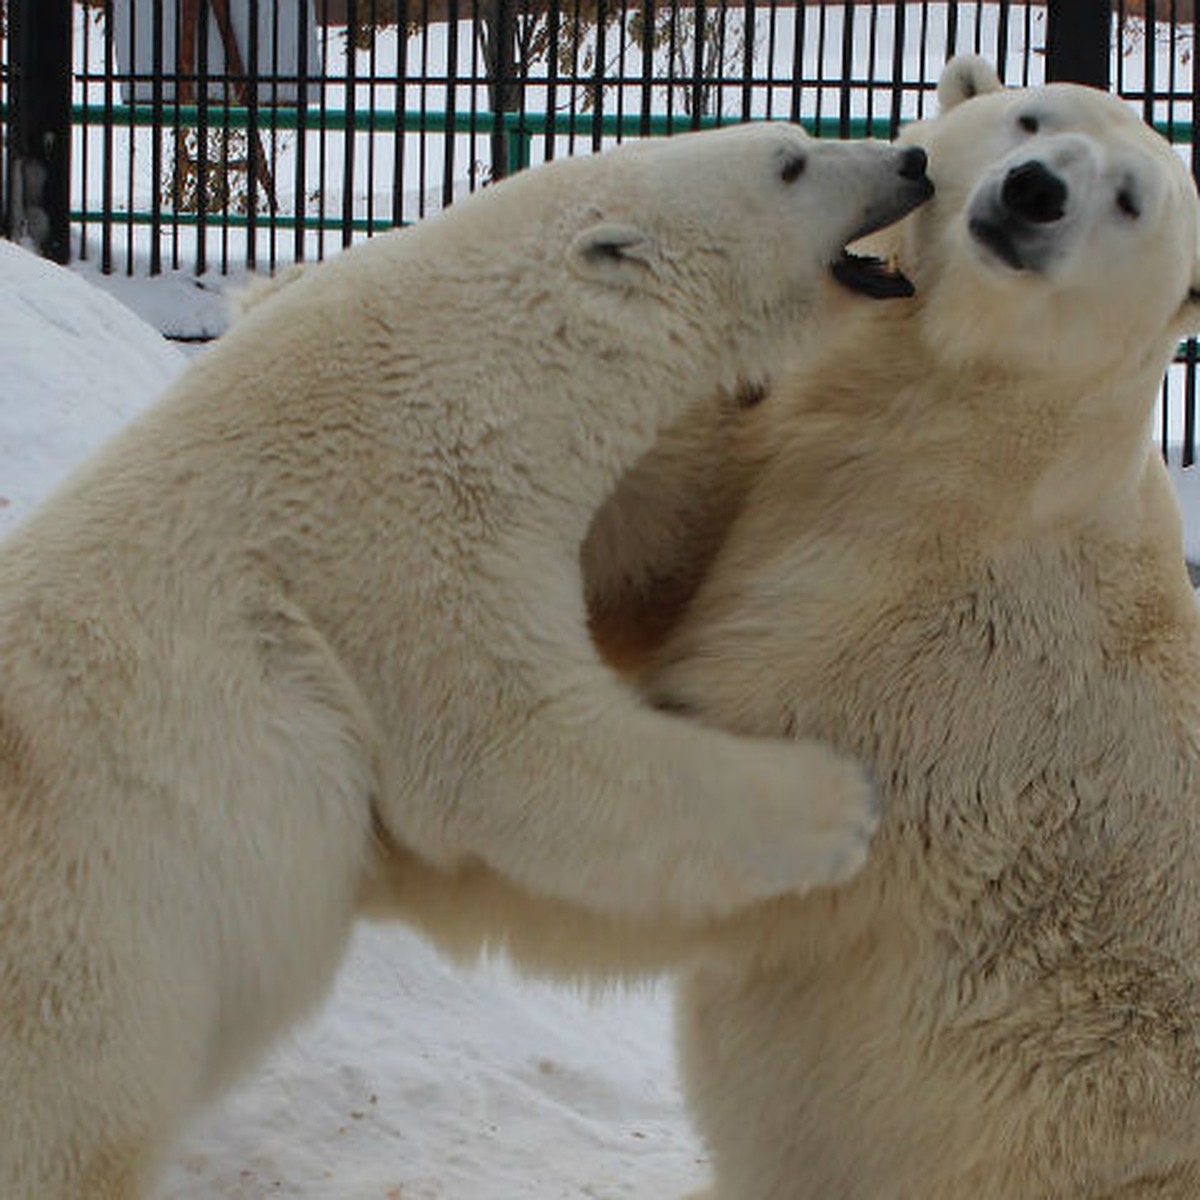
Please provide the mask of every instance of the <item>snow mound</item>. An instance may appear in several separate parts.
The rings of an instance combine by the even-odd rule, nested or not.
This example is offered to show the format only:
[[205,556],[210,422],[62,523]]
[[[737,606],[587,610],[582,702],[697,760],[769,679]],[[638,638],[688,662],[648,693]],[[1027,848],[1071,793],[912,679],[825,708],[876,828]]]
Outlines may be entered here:
[[0,241],[0,466],[0,530],[44,497],[74,464],[158,395],[186,363],[183,355],[123,305],[70,272],[8,242]]

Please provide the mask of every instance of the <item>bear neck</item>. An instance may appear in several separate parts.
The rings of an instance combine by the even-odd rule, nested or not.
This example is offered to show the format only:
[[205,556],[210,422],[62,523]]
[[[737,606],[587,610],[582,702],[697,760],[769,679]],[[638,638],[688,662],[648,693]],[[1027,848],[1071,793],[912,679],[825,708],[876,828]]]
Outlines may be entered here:
[[[921,306],[915,303],[877,308],[852,325],[813,367],[792,377],[779,401],[794,410],[796,435],[780,453],[796,472],[796,458],[806,461],[813,476],[846,469],[860,476],[856,489],[847,488],[846,503],[866,514],[896,513],[897,520],[881,522],[893,537],[902,523],[919,539],[923,528],[944,526],[944,510],[951,505],[962,514],[961,528],[980,537],[1025,537],[1058,530],[1128,526],[1151,452],[1150,426],[1157,390],[1170,353],[1161,347],[1118,369],[1087,364],[1075,371],[1014,369],[995,362],[948,362],[923,334]],[[903,513],[883,501],[885,493],[904,496]]]

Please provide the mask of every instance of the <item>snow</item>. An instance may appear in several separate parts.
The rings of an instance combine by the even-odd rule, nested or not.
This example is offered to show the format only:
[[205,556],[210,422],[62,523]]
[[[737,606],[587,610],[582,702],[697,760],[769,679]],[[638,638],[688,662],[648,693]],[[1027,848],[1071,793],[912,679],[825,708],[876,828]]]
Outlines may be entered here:
[[[448,963],[411,932],[398,925],[362,926],[330,1000],[309,1025],[290,1031],[264,1065],[190,1129],[173,1154],[154,1200],[450,1200],[597,1200],[682,1194],[705,1179],[699,1147],[685,1120],[674,1067],[668,990],[660,983],[597,995],[521,980],[500,961],[468,968]],[[42,498],[73,464],[157,395],[186,362],[185,356],[116,300],[77,275],[0,240],[0,531]]]
[[542,1200],[680,1195],[703,1181],[700,1152],[685,1122],[671,1058],[671,1018],[664,988],[645,988],[590,999],[569,989],[521,981],[500,962],[466,970],[440,959],[429,947],[399,926],[362,926],[329,1004],[315,1023],[289,1036],[263,1069],[189,1133],[165,1176],[159,1200],[221,1196],[249,1200],[272,1196],[356,1200]]
[[[488,961],[470,969],[447,962],[418,937],[399,925],[364,925],[359,929],[329,1002],[306,1026],[289,1031],[265,1063],[188,1130],[170,1160],[154,1200],[266,1200],[543,1200],[681,1196],[706,1178],[702,1152],[686,1121],[673,1060],[669,989],[663,982],[596,995],[520,979],[504,962]],[[118,301],[83,278],[0,240],[0,530],[42,498],[71,465],[152,399],[185,364],[185,356]],[[1200,469],[1171,469],[1183,504],[1189,557],[1200,558]],[[187,280],[176,279],[163,285],[120,285],[143,310],[154,309],[163,287],[179,289],[178,304],[188,306]]]
[[243,267],[223,274],[213,272],[198,277],[189,269],[164,269],[157,275],[150,275],[148,253],[133,256],[133,272],[115,271],[106,274],[102,270],[95,238],[89,241],[89,257],[72,261],[70,269],[116,299],[167,338],[199,342],[217,337],[227,329],[229,322],[228,294],[246,285],[248,275]]
[[69,466],[147,403],[186,363],[182,355],[124,307],[70,273],[0,239],[0,464],[0,529],[42,497]]

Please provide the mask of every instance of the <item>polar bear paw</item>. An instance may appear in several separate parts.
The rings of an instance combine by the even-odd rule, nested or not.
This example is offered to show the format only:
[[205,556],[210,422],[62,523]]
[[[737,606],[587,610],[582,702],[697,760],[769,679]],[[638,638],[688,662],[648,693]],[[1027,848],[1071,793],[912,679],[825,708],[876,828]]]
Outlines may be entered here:
[[816,742],[777,746],[759,745],[760,753],[778,760],[771,764],[779,773],[740,815],[745,832],[753,842],[751,862],[757,869],[762,898],[842,883],[854,877],[864,867],[881,814],[879,793],[860,765]]
[[881,813],[879,794],[860,765],[815,742],[789,743],[763,740],[740,740],[740,745],[724,747],[730,753],[723,765],[732,772],[721,779],[711,775],[703,784],[712,822],[692,826],[693,840],[701,830],[713,841],[695,858],[683,851],[685,866],[673,879],[677,902],[725,917],[747,905],[819,887],[837,885],[854,877],[866,862]]

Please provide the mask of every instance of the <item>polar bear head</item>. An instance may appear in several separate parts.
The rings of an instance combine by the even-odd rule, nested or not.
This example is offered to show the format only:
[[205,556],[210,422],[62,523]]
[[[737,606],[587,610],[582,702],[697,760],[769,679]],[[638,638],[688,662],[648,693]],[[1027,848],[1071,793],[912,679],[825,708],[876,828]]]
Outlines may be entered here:
[[972,362],[999,360],[1008,368],[1044,371],[1090,363],[1102,372],[1112,363],[1162,359],[1164,347],[1200,326],[1196,190],[1182,160],[1126,103],[1102,92],[1071,84],[1005,90],[990,65],[973,56],[950,61],[937,88],[941,110],[935,118],[907,127],[901,140],[915,140],[927,149],[936,198],[897,231],[899,263],[926,299],[922,316],[928,339],[942,354]]
[[579,274],[636,290],[646,282],[646,266],[689,268],[693,259],[716,283],[737,291],[744,302],[767,309],[796,295],[810,303],[816,280],[829,268],[844,286],[878,299],[910,291],[875,260],[866,260],[858,269],[846,267],[846,243],[896,220],[930,196],[924,151],[869,142],[851,143],[811,139],[798,125],[763,123],[683,135],[666,141],[631,143],[610,153],[602,165],[609,186],[592,191],[591,203],[606,216],[574,237],[570,253]]
[[[672,357],[671,345],[696,362],[697,371],[712,377],[712,351],[736,360],[735,373],[765,353],[800,342],[814,312],[825,313],[830,297],[907,295],[911,286],[876,262],[846,256],[847,242],[900,218],[931,195],[923,150],[870,142],[847,143],[810,138],[797,124],[763,122],[628,143],[598,155],[555,160],[489,188],[450,210],[458,244],[478,246],[475,278],[484,279],[510,263],[526,291],[538,290],[540,299],[513,295],[524,322],[539,310],[555,313],[576,345],[586,336],[594,348],[606,334],[621,340],[623,360]],[[477,225],[474,236],[459,236],[467,223]]]

